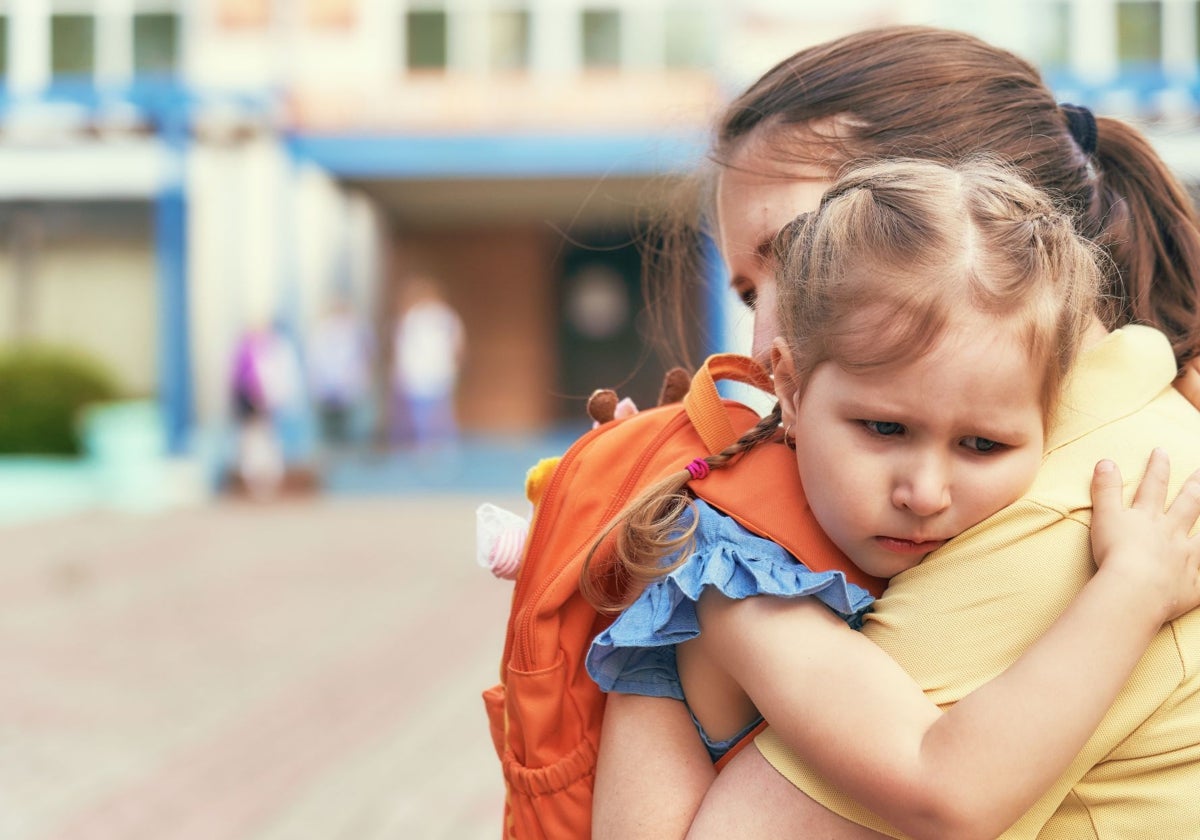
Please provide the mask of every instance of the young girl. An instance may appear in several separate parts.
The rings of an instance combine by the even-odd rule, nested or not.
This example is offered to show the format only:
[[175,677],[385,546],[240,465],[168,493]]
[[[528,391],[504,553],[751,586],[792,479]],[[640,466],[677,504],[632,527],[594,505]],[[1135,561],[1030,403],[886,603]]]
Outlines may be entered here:
[[[1060,386],[1093,319],[1100,274],[1091,249],[1047,199],[1003,168],[980,160],[955,166],[905,160],[865,167],[837,181],[814,213],[803,215],[781,233],[777,310],[783,334],[772,350],[779,408],[740,443],[647,491],[618,519],[618,573],[652,582],[630,603],[599,605],[624,611],[593,643],[588,668],[604,691],[683,700],[701,736],[687,752],[610,752],[607,715],[597,776],[594,829],[599,838],[682,834],[712,773],[696,756],[718,757],[766,715],[792,748],[833,782],[912,836],[993,837],[1015,820],[1063,770],[1091,734],[1160,625],[1200,602],[1200,543],[1186,536],[1200,510],[1200,474],[1165,516],[1166,456],[1154,454],[1132,509],[1120,509],[1120,476],[1110,462],[1096,466],[1092,544],[1100,570],[1056,625],[1011,668],[943,714],[891,659],[853,631],[872,599],[837,572],[811,573],[784,552],[686,493],[688,480],[702,481],[707,468],[730,466],[770,434],[795,448],[802,483],[815,520],[855,565],[873,576],[891,578],[1020,497],[1035,479]],[[750,630],[753,646],[734,637]]]

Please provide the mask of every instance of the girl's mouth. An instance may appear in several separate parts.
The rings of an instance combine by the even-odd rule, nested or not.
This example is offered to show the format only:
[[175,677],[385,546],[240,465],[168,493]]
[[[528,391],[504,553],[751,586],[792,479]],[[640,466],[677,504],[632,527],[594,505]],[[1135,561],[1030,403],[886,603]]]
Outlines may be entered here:
[[917,541],[900,538],[884,536],[875,537],[876,542],[884,549],[895,553],[906,554],[926,554],[931,552],[945,544],[947,540],[933,540]]

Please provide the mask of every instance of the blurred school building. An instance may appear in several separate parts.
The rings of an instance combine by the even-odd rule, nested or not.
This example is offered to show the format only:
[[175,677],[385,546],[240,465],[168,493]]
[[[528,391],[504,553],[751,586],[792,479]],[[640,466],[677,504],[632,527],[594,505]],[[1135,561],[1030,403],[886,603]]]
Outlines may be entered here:
[[[378,383],[386,383],[388,338],[397,295],[414,272],[436,277],[465,321],[469,345],[459,404],[465,428],[484,433],[535,432],[581,414],[581,399],[600,383],[614,383],[645,400],[655,393],[661,368],[639,340],[640,260],[635,243],[672,178],[703,159],[710,119],[731,95],[787,53],[860,27],[900,21],[964,28],[1016,50],[1041,65],[1065,100],[1144,119],[1169,161],[1189,179],[1200,179],[1195,113],[1200,96],[1200,24],[1195,0],[842,0],[361,0],[0,0],[0,344],[32,339],[79,346],[110,364],[128,393],[157,399],[172,452],[185,452],[196,433],[222,426],[230,417],[229,371],[237,336],[255,324],[281,322],[302,348],[330,299],[346,296],[379,337]],[[705,303],[711,346],[737,346],[745,318],[719,290]]]

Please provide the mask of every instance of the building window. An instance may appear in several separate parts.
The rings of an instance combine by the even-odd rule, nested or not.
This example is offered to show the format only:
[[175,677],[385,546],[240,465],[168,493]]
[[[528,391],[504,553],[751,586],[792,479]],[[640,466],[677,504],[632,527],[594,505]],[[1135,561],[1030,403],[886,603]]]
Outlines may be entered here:
[[1195,54],[1200,61],[1200,0],[1199,0],[1194,4],[1195,8],[1195,46],[1196,52]]
[[179,54],[179,34],[180,20],[178,15],[166,13],[136,14],[133,19],[134,35],[134,72],[141,74],[173,74],[177,69]]
[[444,69],[447,65],[447,14],[443,11],[411,11],[406,14],[406,45],[407,65],[409,69]]
[[232,29],[260,29],[266,27],[271,21],[271,0],[217,0],[217,18],[221,28]]
[[709,16],[702,13],[694,4],[682,3],[668,4],[665,10],[665,22],[666,40],[664,53],[666,66],[674,68],[687,68],[710,67],[715,63],[715,41],[709,22]]
[[528,12],[523,10],[493,10],[490,16],[490,36],[489,67],[493,70],[510,70],[527,68],[529,62],[530,30],[530,17]]
[[1049,70],[1058,70],[1067,68],[1070,63],[1069,40],[1070,22],[1070,4],[1063,0],[1056,2],[1049,2],[1037,7],[1039,11],[1039,25],[1034,28],[1033,58],[1041,68]]
[[309,26],[315,29],[348,30],[354,25],[357,10],[355,0],[307,0],[306,13],[306,19]]
[[583,66],[591,68],[616,67],[620,65],[621,22],[619,13],[615,10],[584,10],[582,17],[582,48]]
[[94,72],[95,56],[95,45],[94,41],[95,19],[91,15],[58,14],[51,16],[51,67],[54,75],[90,75]]
[[1157,2],[1129,0],[1117,3],[1117,22],[1118,58],[1122,65],[1143,69],[1155,69],[1161,66],[1162,58],[1162,4]]

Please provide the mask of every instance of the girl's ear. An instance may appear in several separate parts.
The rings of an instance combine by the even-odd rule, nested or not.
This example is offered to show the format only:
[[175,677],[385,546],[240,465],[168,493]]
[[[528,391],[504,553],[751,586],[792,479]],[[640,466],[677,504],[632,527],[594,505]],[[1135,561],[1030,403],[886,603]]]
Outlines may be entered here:
[[796,396],[800,387],[796,377],[795,366],[791,351],[783,337],[776,337],[773,341],[771,349],[771,363],[775,393],[781,407],[781,422],[786,428],[795,422]]

